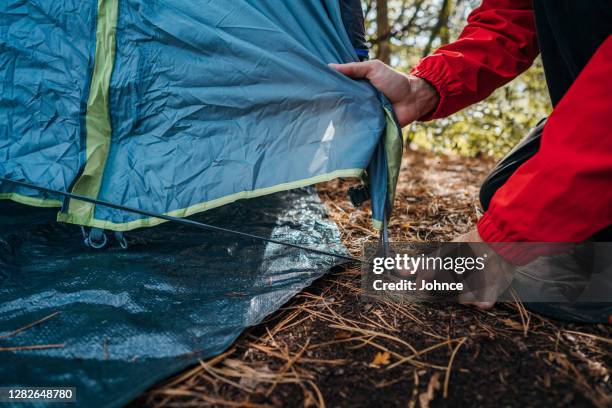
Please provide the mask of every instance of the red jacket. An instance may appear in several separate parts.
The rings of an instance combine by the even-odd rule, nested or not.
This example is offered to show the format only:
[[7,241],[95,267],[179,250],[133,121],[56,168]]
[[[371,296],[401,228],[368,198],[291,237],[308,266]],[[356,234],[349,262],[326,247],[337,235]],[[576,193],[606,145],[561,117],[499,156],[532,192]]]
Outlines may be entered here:
[[[490,206],[478,224],[479,235],[487,242],[582,242],[595,233],[612,224],[612,125],[612,36],[607,35],[556,105],[545,126],[539,152],[519,168],[494,196]],[[468,17],[468,23],[458,40],[437,50],[434,54],[422,60],[412,73],[426,80],[436,87],[440,95],[439,107],[424,119],[433,119],[447,116],[490,95],[495,89],[505,84],[526,70],[532,63],[539,52],[532,0],[487,0]],[[495,246],[497,251],[509,261],[519,264],[528,262],[539,254],[522,251],[519,255],[508,246],[509,252],[504,252],[504,246]]]

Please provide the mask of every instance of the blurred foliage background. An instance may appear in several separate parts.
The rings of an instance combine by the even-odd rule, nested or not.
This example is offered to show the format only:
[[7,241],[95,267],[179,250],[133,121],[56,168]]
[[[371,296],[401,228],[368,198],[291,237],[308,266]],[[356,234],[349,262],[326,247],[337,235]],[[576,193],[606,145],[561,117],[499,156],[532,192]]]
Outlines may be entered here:
[[[456,153],[469,156],[490,155],[496,157],[503,156],[526,134],[528,130],[551,111],[542,64],[539,58],[529,70],[482,102],[472,106],[448,118],[427,123],[416,123],[406,128],[405,133],[407,140],[436,151]],[[468,14],[480,4],[481,0],[362,0],[365,13],[368,40],[372,48],[371,55],[403,71],[407,72],[424,56],[457,37],[465,25]]]

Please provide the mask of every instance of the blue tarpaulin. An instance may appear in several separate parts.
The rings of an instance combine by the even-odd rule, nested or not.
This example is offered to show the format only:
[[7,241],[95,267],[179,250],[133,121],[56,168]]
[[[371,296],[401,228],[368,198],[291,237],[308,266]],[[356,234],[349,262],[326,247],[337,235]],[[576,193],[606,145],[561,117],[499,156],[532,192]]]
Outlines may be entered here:
[[[27,349],[16,351],[0,351],[0,386],[29,387],[75,387],[78,407],[115,407],[123,405],[157,382],[198,361],[223,352],[245,328],[256,324],[337,263],[336,259],[271,244],[262,244],[172,224],[130,232],[130,250],[124,251],[115,243],[103,251],[85,250],[78,227],[54,222],[54,211],[39,209],[26,212],[22,205],[0,201],[0,350],[15,347]],[[311,190],[298,189],[236,203],[195,216],[197,220],[302,245],[346,253],[334,223],[327,219],[323,206]],[[12,335],[14,331],[49,316],[48,320]],[[51,346],[45,349],[29,350],[32,346]]]

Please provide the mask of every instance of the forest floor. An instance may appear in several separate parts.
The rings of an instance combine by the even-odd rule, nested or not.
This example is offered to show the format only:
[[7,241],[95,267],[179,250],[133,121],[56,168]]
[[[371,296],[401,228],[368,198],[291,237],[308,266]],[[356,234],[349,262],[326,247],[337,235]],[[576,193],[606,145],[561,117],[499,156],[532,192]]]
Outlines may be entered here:
[[[360,271],[356,266],[336,269],[305,290],[261,324],[246,331],[226,353],[198,365],[149,391],[138,402],[148,406],[233,406],[424,407],[461,407],[585,406],[612,407],[612,329],[605,325],[585,325],[558,322],[529,312],[519,303],[498,304],[491,312],[453,304],[409,304],[385,302],[368,303],[361,300]],[[479,215],[478,186],[494,163],[489,160],[445,156],[409,149],[404,162],[393,220],[390,225],[391,239],[401,241],[423,241],[448,240],[472,228]],[[369,209],[354,209],[346,198],[348,181],[339,180],[319,186],[319,193],[341,230],[343,241],[355,255],[359,255],[364,241],[374,241],[378,235],[369,227]]]

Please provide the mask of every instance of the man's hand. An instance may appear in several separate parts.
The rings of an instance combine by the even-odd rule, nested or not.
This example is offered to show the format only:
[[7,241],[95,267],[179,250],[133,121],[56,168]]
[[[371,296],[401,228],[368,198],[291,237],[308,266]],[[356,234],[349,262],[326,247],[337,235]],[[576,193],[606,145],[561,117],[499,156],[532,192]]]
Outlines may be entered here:
[[[477,293],[465,293],[460,296],[460,303],[467,305],[471,305],[483,310],[491,309],[495,303],[494,299],[497,299],[511,284],[514,278],[514,273],[515,267],[508,263],[491,249],[480,236],[477,229],[475,229],[453,240],[453,242],[476,243],[472,247],[476,256],[487,257],[486,268],[482,272],[475,276],[479,281],[478,287],[481,288]],[[484,302],[473,299],[486,299]]]
[[417,77],[399,72],[378,60],[364,62],[343,64],[330,64],[330,67],[349,77],[356,79],[367,79],[380,91],[387,97],[392,104],[401,126],[403,127],[417,120],[435,109],[439,102],[439,96],[435,88],[424,80]]
[[473,229],[467,233],[460,236],[454,239],[453,242],[462,242],[481,243],[485,243],[483,239],[480,236],[477,229]]

